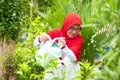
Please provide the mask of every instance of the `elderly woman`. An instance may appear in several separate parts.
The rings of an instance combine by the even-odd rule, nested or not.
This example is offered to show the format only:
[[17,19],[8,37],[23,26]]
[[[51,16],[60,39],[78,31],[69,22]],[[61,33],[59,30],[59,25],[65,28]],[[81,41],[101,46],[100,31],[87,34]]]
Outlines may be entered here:
[[[70,13],[66,15],[64,19],[62,27],[60,29],[56,29],[48,32],[45,34],[40,35],[37,37],[36,38],[34,41],[34,45],[37,46],[39,46],[40,43],[44,41],[48,40],[48,36],[50,36],[51,39],[53,39],[57,37],[61,38],[57,41],[56,42],[61,48],[62,53],[62,57],[59,59],[63,59],[67,56],[70,60],[71,62],[76,64],[79,60],[80,62],[80,56],[83,43],[83,39],[81,35],[78,33],[82,30],[81,29],[82,22],[78,14],[76,13]],[[71,80],[71,78],[68,79],[67,77],[66,80]],[[65,74],[68,75],[70,74]],[[69,66],[71,66],[70,64]],[[68,77],[70,77],[69,75]]]

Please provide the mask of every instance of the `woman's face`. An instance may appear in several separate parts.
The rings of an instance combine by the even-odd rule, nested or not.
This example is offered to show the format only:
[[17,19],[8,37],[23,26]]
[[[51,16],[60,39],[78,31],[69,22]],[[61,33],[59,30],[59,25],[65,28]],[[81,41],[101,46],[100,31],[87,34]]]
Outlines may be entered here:
[[81,29],[80,25],[76,24],[72,25],[67,31],[67,35],[69,38],[73,38],[77,36],[79,33]]

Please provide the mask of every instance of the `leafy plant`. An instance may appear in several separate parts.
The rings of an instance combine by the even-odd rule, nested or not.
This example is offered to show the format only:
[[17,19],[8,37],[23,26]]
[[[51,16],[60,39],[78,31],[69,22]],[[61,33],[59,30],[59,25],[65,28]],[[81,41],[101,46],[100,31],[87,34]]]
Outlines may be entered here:
[[[0,38],[2,39],[0,39],[2,42],[7,41],[14,40],[14,41],[18,39],[18,37],[21,27],[25,21],[22,19],[26,19],[24,18],[28,17],[28,6],[30,6],[25,3],[27,2],[28,4],[28,0],[22,1],[24,0],[20,1],[16,0],[12,1],[13,0],[9,1],[4,0],[0,1],[0,8],[1,6],[0,11],[0,15],[1,13],[0,20]],[[27,7],[25,8],[22,7]],[[25,16],[22,15],[27,15]]]
[[17,75],[17,79],[24,80],[35,80],[42,79],[44,75],[44,67],[43,69],[37,61],[36,63],[35,56],[37,49],[33,47],[33,42],[35,38],[35,37],[44,32],[46,32],[46,28],[47,30],[48,28],[45,24],[44,22],[41,22],[41,18],[40,17],[36,17],[31,23],[33,27],[32,30],[28,31],[30,30],[24,28],[25,33],[23,33],[27,35],[25,39],[22,43],[18,43],[16,49],[14,57],[15,57],[15,72]]

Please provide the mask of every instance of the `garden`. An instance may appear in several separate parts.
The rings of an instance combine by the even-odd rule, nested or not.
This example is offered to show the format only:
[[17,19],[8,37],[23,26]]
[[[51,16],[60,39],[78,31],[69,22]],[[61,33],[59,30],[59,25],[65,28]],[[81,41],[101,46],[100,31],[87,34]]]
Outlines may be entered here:
[[[36,36],[38,36],[38,35],[54,29],[59,28],[62,26],[63,19],[66,14],[71,12],[75,12],[79,14],[82,20],[82,29],[80,33],[83,37],[84,41],[80,58],[81,61],[79,63],[80,67],[80,71],[79,71],[75,73],[79,75],[72,80],[120,80],[120,4],[120,0],[1,0],[0,3],[0,80],[43,80],[43,78],[48,68],[51,69],[54,67],[56,67],[56,63],[54,59],[53,60],[50,67],[45,68],[41,67],[41,65],[36,61],[35,56],[37,49],[34,47],[33,42]],[[52,80],[64,80],[64,78],[55,78]]]

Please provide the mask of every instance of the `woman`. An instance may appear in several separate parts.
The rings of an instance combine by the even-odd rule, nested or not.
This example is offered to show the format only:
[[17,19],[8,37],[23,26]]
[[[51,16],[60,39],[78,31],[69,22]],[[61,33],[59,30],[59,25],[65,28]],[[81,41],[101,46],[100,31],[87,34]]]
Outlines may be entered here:
[[60,47],[61,47],[62,53],[62,58],[65,59],[63,58],[67,56],[72,62],[76,62],[80,61],[80,56],[83,43],[83,39],[80,35],[79,33],[81,30],[82,21],[81,20],[78,14],[74,13],[69,13],[69,15],[68,13],[64,19],[63,23],[62,28],[50,31],[46,34],[43,34],[37,37],[34,41],[34,45],[37,46],[43,41],[45,41],[49,38],[46,36],[49,36],[53,39],[57,37],[61,37],[60,38],[57,42]]

